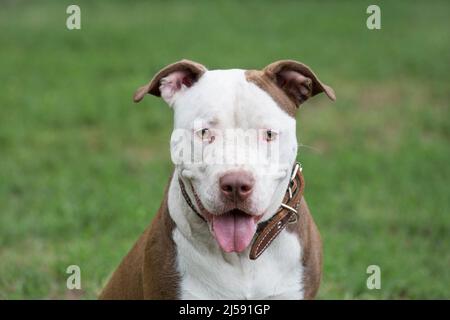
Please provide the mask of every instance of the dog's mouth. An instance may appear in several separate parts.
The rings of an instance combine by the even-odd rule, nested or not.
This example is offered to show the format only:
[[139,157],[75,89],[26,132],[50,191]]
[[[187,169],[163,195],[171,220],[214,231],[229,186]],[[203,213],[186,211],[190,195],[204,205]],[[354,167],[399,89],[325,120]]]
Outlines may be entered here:
[[195,201],[200,210],[201,214],[210,225],[211,232],[218,243],[222,250],[228,253],[233,252],[242,252],[248,247],[256,232],[258,222],[262,217],[262,215],[252,215],[240,209],[236,208],[233,209],[220,214],[212,214],[205,208],[194,188],[192,186]]
[[212,231],[215,238],[222,250],[228,253],[231,252],[242,252],[248,247],[253,238],[257,228],[257,223],[261,216],[256,216],[248,214],[238,209],[234,209],[221,214],[212,216]]

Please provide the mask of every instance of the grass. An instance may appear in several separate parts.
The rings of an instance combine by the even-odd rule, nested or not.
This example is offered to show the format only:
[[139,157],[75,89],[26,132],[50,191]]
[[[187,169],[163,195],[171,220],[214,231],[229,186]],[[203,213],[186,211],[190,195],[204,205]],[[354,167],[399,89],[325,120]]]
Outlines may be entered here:
[[[277,59],[290,58],[308,63],[337,93],[338,101],[333,105],[324,97],[317,97],[303,107],[298,116],[298,134],[300,142],[314,148],[301,148],[299,158],[304,166],[307,185],[306,196],[324,241],[324,276],[319,295],[320,299],[393,299],[450,298],[450,199],[448,183],[450,177],[449,44],[448,37],[450,4],[445,1],[426,3],[401,1],[379,2],[382,12],[382,30],[370,32],[365,26],[369,1],[310,2],[228,1],[204,1],[186,2],[160,1],[127,3],[116,1],[77,1],[82,10],[82,30],[69,32],[65,27],[67,1],[3,1],[0,14],[0,299],[33,299],[72,298],[66,287],[66,267],[73,264],[81,266],[83,298],[95,298],[107,278],[152,218],[159,205],[171,168],[168,146],[172,117],[171,111],[159,99],[151,98],[138,105],[131,103],[131,94],[162,67],[181,58],[197,60],[212,68],[260,68]],[[368,290],[366,268],[372,264],[380,265],[382,273],[382,290]]]

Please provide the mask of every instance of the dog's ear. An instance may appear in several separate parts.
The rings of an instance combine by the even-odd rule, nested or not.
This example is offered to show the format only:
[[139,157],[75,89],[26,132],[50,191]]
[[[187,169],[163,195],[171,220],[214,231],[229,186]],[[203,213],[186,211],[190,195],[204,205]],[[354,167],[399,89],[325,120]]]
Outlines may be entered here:
[[264,74],[272,80],[279,88],[283,90],[290,99],[294,102],[297,107],[311,97],[319,93],[324,92],[332,101],[336,100],[334,90],[330,87],[322,83],[309,67],[299,62],[292,60],[281,60],[270,64],[263,69]]
[[174,99],[177,93],[190,87],[207,71],[206,67],[196,62],[186,60],[182,60],[167,66],[158,72],[149,83],[139,88],[135,93],[133,98],[134,102],[138,102],[142,100],[147,93],[158,97],[162,97],[171,107],[173,105]]

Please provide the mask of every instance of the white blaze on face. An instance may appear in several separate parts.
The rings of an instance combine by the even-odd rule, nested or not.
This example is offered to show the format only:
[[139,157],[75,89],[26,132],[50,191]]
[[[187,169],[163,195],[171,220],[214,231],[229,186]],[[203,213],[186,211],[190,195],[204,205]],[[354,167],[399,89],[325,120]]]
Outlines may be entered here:
[[[268,94],[253,83],[247,81],[243,70],[217,70],[205,72],[195,85],[178,91],[171,104],[175,112],[174,131],[171,146],[172,158],[181,172],[190,179],[201,201],[207,210],[213,214],[221,214],[229,209],[220,195],[219,180],[225,173],[235,170],[243,170],[250,173],[254,179],[253,191],[248,202],[247,212],[255,216],[264,214],[263,220],[269,218],[277,209],[270,204],[280,204],[288,182],[291,166],[296,159],[297,147],[295,119],[282,110]],[[247,233],[253,228],[249,221],[236,217],[228,219],[217,220],[216,225],[221,225],[218,240],[222,239],[222,248],[233,248],[237,250],[247,242]],[[270,129],[277,133],[276,140],[268,142],[263,135]],[[198,131],[203,129],[209,129],[203,141]],[[234,244],[223,239],[235,238]]]

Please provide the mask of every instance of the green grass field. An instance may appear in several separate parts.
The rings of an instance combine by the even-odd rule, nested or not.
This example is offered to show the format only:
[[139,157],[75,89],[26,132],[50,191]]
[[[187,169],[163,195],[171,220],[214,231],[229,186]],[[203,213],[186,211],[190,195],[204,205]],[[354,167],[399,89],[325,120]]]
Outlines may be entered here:
[[[450,148],[450,82],[449,1],[380,1],[383,29],[373,32],[366,28],[366,8],[372,1],[303,2],[291,1],[195,1],[191,3],[167,1],[126,2],[112,1],[75,1],[81,8],[82,30],[68,31],[65,26],[67,1],[9,1],[0,2],[0,299],[63,299],[75,296],[66,289],[66,267],[73,264],[80,265],[83,292],[75,297],[94,299],[107,278],[151,220],[159,205],[171,169],[169,141],[172,124],[172,111],[156,98],[149,98],[139,105],[132,104],[132,93],[163,66],[182,58],[196,60],[211,68],[260,68],[275,60],[290,58],[309,64],[324,82],[334,87],[338,100],[332,105],[324,95],[316,97],[302,107],[298,117],[298,136],[301,143],[310,147],[300,148],[299,158],[305,167],[306,197],[324,241],[324,273],[319,299],[391,299],[450,298]],[[368,290],[366,268],[371,264],[380,265],[383,285],[380,290]]]

